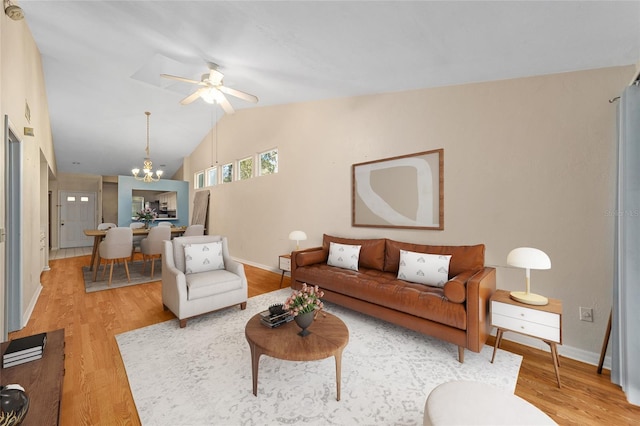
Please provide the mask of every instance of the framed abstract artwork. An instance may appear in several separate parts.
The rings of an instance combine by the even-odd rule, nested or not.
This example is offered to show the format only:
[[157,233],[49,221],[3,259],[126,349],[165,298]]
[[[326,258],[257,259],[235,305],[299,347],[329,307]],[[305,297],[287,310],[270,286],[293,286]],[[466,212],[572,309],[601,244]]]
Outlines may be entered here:
[[443,177],[444,149],[438,149],[413,154],[389,158],[352,165],[352,226],[440,230],[444,230],[444,188]]

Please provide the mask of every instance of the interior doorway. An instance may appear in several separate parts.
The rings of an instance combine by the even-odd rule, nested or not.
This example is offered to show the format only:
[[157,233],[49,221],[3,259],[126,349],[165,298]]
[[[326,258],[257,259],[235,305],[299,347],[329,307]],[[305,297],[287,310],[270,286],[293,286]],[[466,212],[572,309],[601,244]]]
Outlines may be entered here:
[[22,222],[22,144],[15,131],[13,131],[8,116],[5,115],[4,123],[5,156],[5,168],[6,172],[5,191],[6,215],[5,219],[6,241],[4,261],[5,271],[4,320],[5,328],[3,337],[6,338],[6,333],[22,329],[22,285],[23,281],[22,254]]

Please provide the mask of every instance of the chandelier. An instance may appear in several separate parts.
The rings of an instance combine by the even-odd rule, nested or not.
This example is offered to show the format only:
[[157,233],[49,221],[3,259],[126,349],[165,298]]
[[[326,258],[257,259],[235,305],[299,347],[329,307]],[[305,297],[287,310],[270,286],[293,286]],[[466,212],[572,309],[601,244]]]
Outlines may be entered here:
[[162,170],[157,170],[155,178],[152,169],[152,162],[150,158],[149,137],[149,128],[150,112],[145,112],[147,119],[147,125],[146,152],[146,158],[144,159],[142,173],[143,171],[143,176],[139,176],[140,169],[136,167],[137,168],[132,169],[132,173],[136,180],[140,180],[146,182],[152,182],[159,181],[163,173]]

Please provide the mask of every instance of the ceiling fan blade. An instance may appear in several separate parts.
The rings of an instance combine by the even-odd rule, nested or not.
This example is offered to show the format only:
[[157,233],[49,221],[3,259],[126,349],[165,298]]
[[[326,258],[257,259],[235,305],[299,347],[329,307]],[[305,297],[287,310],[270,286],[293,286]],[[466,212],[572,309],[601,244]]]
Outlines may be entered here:
[[222,92],[233,96],[247,101],[249,102],[256,103],[258,102],[258,98],[255,96],[241,91],[224,86],[221,86],[217,88]]
[[191,103],[196,100],[200,96],[202,92],[208,90],[207,88],[200,88],[191,94],[180,101],[181,106],[182,105],[186,105]]
[[235,112],[233,108],[229,102],[223,94],[221,97],[220,95],[219,103],[225,112],[225,113],[229,114],[233,114]]
[[199,84],[202,82],[194,80],[176,76],[165,74],[160,74],[161,77],[175,80],[189,83],[194,84]]

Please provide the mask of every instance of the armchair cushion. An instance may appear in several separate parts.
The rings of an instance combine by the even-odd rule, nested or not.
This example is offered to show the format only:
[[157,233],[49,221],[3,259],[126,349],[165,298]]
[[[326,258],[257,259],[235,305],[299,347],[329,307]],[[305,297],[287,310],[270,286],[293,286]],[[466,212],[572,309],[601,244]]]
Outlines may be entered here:
[[185,258],[185,273],[188,274],[224,269],[225,268],[222,250],[222,242],[220,241],[201,244],[184,244]]
[[186,282],[188,290],[187,299],[192,300],[223,293],[234,290],[238,290],[242,288],[242,281],[240,276],[223,269],[186,275]]

